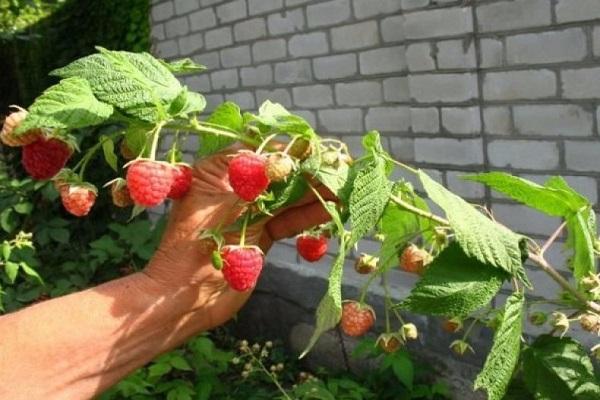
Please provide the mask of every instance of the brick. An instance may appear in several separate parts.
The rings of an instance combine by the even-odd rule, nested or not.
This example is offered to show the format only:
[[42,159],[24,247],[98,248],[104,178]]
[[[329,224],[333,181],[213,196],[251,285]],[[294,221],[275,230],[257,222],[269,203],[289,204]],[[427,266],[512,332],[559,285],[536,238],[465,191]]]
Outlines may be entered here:
[[225,96],[225,100],[234,102],[240,106],[242,110],[251,110],[256,108],[256,103],[254,98],[254,94],[251,92],[234,92],[236,93],[226,94]]
[[431,38],[471,33],[473,29],[471,7],[456,7],[423,11],[406,14],[405,19],[404,29],[406,37],[410,39],[414,39]]
[[401,137],[397,137],[393,136],[395,137],[390,137],[390,151],[393,158],[405,162],[413,162],[415,156],[414,143],[414,139],[410,138]]
[[556,6],[556,14],[558,23],[568,22],[590,20],[600,18],[600,3],[596,0],[559,0]]
[[197,1],[183,0],[176,0],[174,1],[175,11],[177,15],[180,15],[187,14],[199,8],[199,5]]
[[259,63],[265,61],[275,60],[285,58],[287,53],[286,44],[285,39],[270,39],[272,40],[256,41],[252,46],[252,50],[253,58],[255,63]]
[[304,29],[305,24],[304,15],[302,9],[296,9],[298,10],[287,11],[281,14],[268,15],[268,28],[271,35],[278,35],[301,31]]
[[226,89],[230,89],[237,88],[239,84],[238,74],[236,69],[224,69],[211,73],[211,81],[213,90]]
[[360,72],[365,75],[379,74],[404,71],[407,69],[405,51],[405,46],[397,46],[395,47],[391,47],[371,50],[360,53],[359,58]]
[[464,74],[428,74],[409,76],[409,85],[411,96],[418,102],[426,103],[445,102],[462,102],[471,100],[477,98],[477,81],[476,74],[466,73]]
[[481,124],[480,111],[479,107],[475,107],[461,108],[454,107],[450,108],[442,108],[442,125],[448,132],[456,134],[479,134],[481,130]]
[[195,34],[191,34],[181,37],[178,39],[180,51],[181,55],[187,56],[192,54],[203,48],[204,43],[203,42],[203,37],[202,33],[197,33]]
[[466,172],[454,171],[446,171],[446,177],[447,185],[449,189],[460,196],[470,199],[482,199],[485,195],[485,188],[483,185],[465,180],[461,178]]
[[563,97],[573,99],[577,99],[590,98],[595,99],[600,97],[600,67],[590,68],[566,70],[561,72],[562,82]]
[[513,106],[514,120],[516,131],[525,135],[558,136],[591,136],[593,131],[593,114],[576,105],[523,105],[523,106]]
[[494,167],[539,170],[546,170],[558,168],[559,163],[559,153],[557,144],[553,142],[522,140],[496,140],[488,143],[488,153],[490,164]]
[[246,20],[235,24],[234,29],[233,28],[235,40],[239,42],[242,41],[253,40],[265,37],[267,34],[266,21],[262,18],[253,18],[255,19]]
[[280,9],[283,7],[283,0],[248,0],[248,6],[250,15],[256,15]]
[[374,105],[382,103],[382,88],[380,82],[370,81],[357,81],[359,82],[343,83],[339,83],[335,85],[336,101],[338,105],[349,106]]
[[414,108],[414,107],[410,109],[410,113],[412,129],[412,133],[438,133],[440,130],[440,119],[438,109],[433,107],[423,108]]
[[470,39],[441,41],[437,43],[437,48],[438,50],[437,55],[438,67],[441,69],[446,68],[450,69],[467,68],[475,68],[476,66],[475,49],[474,42],[470,37]]
[[311,33],[294,35],[289,39],[288,46],[290,54],[294,57],[299,57],[319,55],[327,53],[329,49],[325,32],[313,32]]
[[291,96],[288,90],[280,88],[281,89],[267,90],[257,90],[256,93],[257,104],[262,104],[264,101],[268,100],[279,103],[287,108],[292,108],[292,103]]
[[153,40],[164,40],[166,39],[165,28],[164,24],[155,23],[152,25],[151,32],[151,36]]
[[207,49],[211,49],[223,47],[233,44],[233,39],[230,27],[224,27],[211,30],[205,33],[205,46]]
[[266,86],[272,84],[273,80],[273,73],[271,65],[262,65],[258,66],[245,67],[240,69],[240,75],[243,86]]
[[224,98],[223,95],[219,94],[207,94],[209,95],[205,95],[206,103],[207,101],[207,106],[205,110],[205,112],[209,112],[213,111],[216,107],[217,106],[224,102]]
[[179,53],[178,45],[176,40],[168,40],[164,41],[161,41],[156,44],[156,55],[162,58],[170,58],[178,55]]
[[402,41],[405,39],[404,30],[404,17],[401,15],[386,18],[381,21],[381,34],[384,42],[393,42]]
[[479,29],[484,32],[509,30],[529,27],[546,26],[551,24],[551,5],[550,0],[514,0],[495,3],[480,5],[476,8]]
[[355,54],[345,54],[343,55],[336,55],[317,58],[313,59],[313,70],[316,78],[326,80],[330,79],[343,78],[355,75],[358,70],[357,58]]
[[214,5],[219,3],[223,3],[225,1],[223,0],[200,0],[200,3],[202,7],[206,7]]
[[221,5],[216,7],[216,12],[220,23],[225,23],[234,21],[242,19],[247,16],[246,4],[246,0],[235,0]]
[[389,15],[395,13],[401,9],[401,3],[397,0],[376,0],[378,1],[353,0],[353,5],[355,17],[360,19],[365,18],[369,18],[378,15]]
[[307,121],[311,126],[316,127],[317,125],[317,121],[315,112],[306,110],[294,110],[293,112]]
[[368,21],[331,29],[331,33],[332,48],[336,51],[342,51],[358,49],[376,45],[379,40],[379,35],[377,22],[373,21]]
[[457,165],[461,166],[476,165],[481,165],[483,162],[482,143],[481,139],[460,139],[438,138],[417,138],[415,141],[415,162],[444,165]]
[[538,99],[556,96],[557,90],[556,76],[554,72],[550,70],[528,70],[524,71],[497,72],[485,74],[483,82],[483,96],[485,100],[504,100],[527,99]]
[[275,65],[275,81],[278,83],[298,83],[309,82],[312,80],[311,65],[310,60],[298,60],[279,63]]
[[384,97],[385,102],[408,102],[410,99],[410,94],[408,84],[408,77],[391,77],[393,78],[388,78],[383,81]]
[[432,45],[431,43],[417,43],[407,46],[405,54],[408,68],[410,72],[434,70],[436,67]]
[[575,171],[582,171],[591,172],[597,174],[600,169],[600,157],[598,156],[600,153],[600,143],[596,141],[594,142],[579,142],[565,141],[565,152],[567,169]]
[[286,0],[286,5],[287,7],[291,7],[313,2],[315,0]]
[[401,6],[403,10],[410,10],[425,7],[429,5],[430,0],[401,0]]
[[560,31],[556,31],[532,34],[525,34],[508,37],[506,40],[507,63],[512,64],[524,64],[551,63],[573,61],[582,61],[586,56],[587,51],[586,40],[586,35],[582,29],[577,28]]
[[216,19],[216,15],[212,8],[200,10],[189,15],[191,30],[194,31],[202,31],[212,27],[216,26],[217,22]]
[[205,66],[210,70],[214,70],[220,68],[220,57],[218,52],[209,52],[211,53],[206,53],[195,55],[191,58],[195,61]]
[[486,107],[483,109],[484,131],[486,134],[503,135],[509,135],[512,131],[512,121],[509,107]]
[[600,27],[595,27],[593,31],[593,50],[594,56],[599,57],[600,55]]
[[406,106],[398,106],[394,107],[376,107],[368,109],[365,119],[366,130],[377,130],[383,132],[397,133],[409,131],[411,126],[410,113],[410,108]]
[[173,16],[175,12],[173,3],[169,1],[170,2],[166,2],[152,6],[152,18],[154,22],[159,22],[167,20]]
[[518,204],[492,204],[492,210],[495,216],[501,223],[518,232],[525,234],[549,235],[557,228],[557,220],[551,217],[545,216],[537,211]]
[[318,119],[320,124],[327,132],[338,133],[360,133],[364,132],[363,123],[362,111],[356,107],[351,109],[319,110],[318,113]]
[[483,39],[480,41],[481,63],[481,67],[487,68],[490,67],[496,67],[504,65],[504,46],[502,41],[497,39]]
[[332,0],[307,6],[306,11],[308,26],[312,28],[317,27],[334,25],[349,20],[351,17],[350,0]]
[[183,16],[169,21],[165,23],[165,30],[167,38],[171,38],[186,35],[190,29],[188,20],[187,16]]
[[294,87],[292,91],[294,103],[297,107],[306,108],[318,108],[330,106],[334,105],[332,88],[328,85],[313,85],[309,86]]
[[241,46],[225,49],[221,51],[221,62],[223,67],[227,68],[248,65],[251,63],[250,47],[247,45]]
[[208,74],[197,75],[191,76],[186,78],[186,85],[194,91],[199,92],[206,93],[211,91],[210,78]]

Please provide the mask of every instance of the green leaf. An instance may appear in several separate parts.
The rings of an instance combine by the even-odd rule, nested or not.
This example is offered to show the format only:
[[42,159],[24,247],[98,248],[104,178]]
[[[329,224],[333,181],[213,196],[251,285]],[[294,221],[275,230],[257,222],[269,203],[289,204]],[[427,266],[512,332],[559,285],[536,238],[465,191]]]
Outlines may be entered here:
[[503,283],[509,276],[501,270],[485,264],[474,258],[467,255],[457,243],[451,243],[430,264],[423,277],[416,285],[409,295],[399,306],[403,309],[421,314],[455,317],[464,317],[476,310],[488,304],[500,289]]
[[381,141],[379,132],[375,131],[369,131],[363,136],[362,140],[362,144],[365,149],[374,152],[379,153],[383,153],[384,151]]
[[567,241],[567,246],[573,250],[573,253],[569,260],[569,264],[573,270],[573,273],[578,282],[591,273],[596,273],[596,261],[594,251],[595,232],[591,233],[594,228],[590,229],[585,214],[595,217],[593,209],[591,212],[583,210],[567,218],[567,229],[569,233]]
[[431,199],[441,207],[445,212],[458,241],[466,254],[477,259],[485,264],[489,264],[502,269],[513,275],[524,277],[521,254],[519,246],[520,236],[486,217],[471,205],[436,182],[423,172],[419,170],[419,175],[424,187]]
[[379,156],[375,156],[372,161],[357,173],[350,199],[349,209],[352,223],[352,232],[349,245],[353,245],[375,227],[381,216],[389,199],[391,191],[391,185],[387,178],[385,160]]
[[5,271],[10,283],[12,284],[15,282],[18,272],[19,268],[19,264],[14,262],[8,261],[7,261],[4,266]]
[[257,121],[267,127],[269,132],[278,132],[286,134],[292,134],[299,135],[307,139],[309,139],[316,135],[309,123],[301,117],[290,113],[287,109],[280,104],[266,100],[259,109],[259,114],[256,116],[252,116],[252,119]]
[[[232,102],[225,102],[217,107],[208,118],[206,122],[221,126],[240,133],[244,130],[244,123],[239,106]],[[200,147],[198,152],[200,156],[206,156],[217,152],[227,147],[236,141],[235,139],[228,137],[215,135],[210,133],[202,133],[200,136]]]
[[56,85],[50,87],[39,96],[30,107],[27,117],[17,129],[16,133],[25,132],[34,128],[49,128],[72,129],[96,125],[108,119],[113,114],[113,107],[97,100],[92,91],[88,82],[82,78],[73,77],[62,81]]
[[410,390],[412,390],[414,381],[414,367],[412,362],[410,358],[404,353],[397,353],[398,355],[393,358],[392,367],[394,374],[399,381]]
[[174,117],[180,117],[185,118],[192,114],[197,114],[203,111],[206,106],[206,101],[204,96],[198,93],[188,91],[187,88],[183,88],[178,96],[171,104],[169,110],[169,114]]
[[102,146],[104,156],[105,160],[110,167],[116,172],[118,168],[117,162],[118,163],[117,157],[114,150],[114,143],[110,137],[106,136],[101,136],[100,139]]
[[120,109],[127,114],[149,122],[156,122],[165,118],[169,103],[178,96],[182,89],[180,84],[167,67],[148,53],[133,53],[122,51],[112,51],[97,47],[100,53],[81,58],[62,68],[54,71],[50,74],[64,78],[77,77],[87,80],[97,98]]
[[16,213],[14,213],[12,208],[5,208],[0,215],[0,225],[5,232],[9,233],[13,232],[16,228],[19,222],[19,218],[17,217]]
[[26,201],[17,204],[13,207],[16,212],[20,214],[26,215],[30,214],[33,209],[33,204],[30,202]]
[[322,183],[333,193],[341,199],[346,190],[348,183],[348,178],[350,173],[350,169],[346,163],[339,163],[338,167],[324,165],[318,169],[315,175],[316,179]]
[[570,338],[561,338],[544,335],[539,337],[531,346],[523,352],[523,370],[525,382],[529,390],[534,394],[536,399],[543,400],[595,400],[600,398],[600,385],[595,375],[592,363],[582,346]]
[[164,362],[160,362],[152,365],[148,368],[148,377],[160,377],[167,374],[168,373],[172,370],[172,366],[168,363]]
[[302,198],[308,189],[308,184],[303,175],[299,172],[296,172],[284,182],[276,182],[270,185],[270,190],[274,196],[274,200],[265,202],[265,204],[267,211],[273,211],[294,203]]
[[338,323],[341,317],[342,311],[342,302],[341,289],[345,256],[345,244],[343,238],[340,241],[340,249],[331,269],[329,279],[328,290],[318,306],[316,314],[316,326],[307,346],[300,356],[301,359],[309,352],[316,343],[321,335],[325,332],[335,327]]
[[190,371],[193,369],[192,368],[189,364],[186,359],[179,355],[175,354],[169,360],[170,365],[174,368],[178,370],[186,371]]
[[19,264],[21,268],[25,273],[27,275],[34,278],[41,284],[43,284],[43,281],[40,275],[32,268],[26,263],[22,262]]
[[524,297],[522,293],[514,293],[507,299],[501,322],[495,333],[493,345],[482,370],[475,381],[474,389],[484,389],[487,391],[489,400],[499,400],[503,399],[512,377],[519,358],[523,318]]
[[189,58],[186,58],[169,62],[164,60],[160,59],[159,60],[168,70],[174,74],[179,75],[195,73],[203,71],[207,69],[204,65],[199,64]]
[[1,253],[4,260],[7,261],[9,260],[12,252],[12,248],[10,244],[6,241],[2,243],[0,247],[1,249]]
[[502,172],[491,172],[474,175],[469,175],[464,177],[464,179],[477,182],[482,183],[503,194],[519,202],[549,215],[559,217],[568,215],[570,212],[575,211],[568,200],[569,196],[564,190],[555,188],[541,186],[533,182]]

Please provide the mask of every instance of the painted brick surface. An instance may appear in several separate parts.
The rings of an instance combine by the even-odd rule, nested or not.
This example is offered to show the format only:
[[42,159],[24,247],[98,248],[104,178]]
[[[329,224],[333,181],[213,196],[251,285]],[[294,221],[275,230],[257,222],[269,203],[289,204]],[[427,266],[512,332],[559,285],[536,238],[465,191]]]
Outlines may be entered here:
[[[560,174],[595,203],[599,200],[600,150],[600,0],[333,0],[154,0],[151,13],[154,53],[168,59],[188,57],[207,66],[209,71],[183,78],[185,85],[206,95],[209,111],[225,99],[237,102],[245,109],[255,110],[266,98],[280,103],[306,118],[320,133],[345,139],[352,151],[360,152],[360,135],[367,129],[381,130],[384,144],[399,160],[414,162],[444,184],[473,201],[488,202],[499,219],[537,238],[549,233],[557,224],[510,204],[479,186],[459,179],[463,173],[500,168],[540,182],[552,175]],[[285,259],[298,266],[292,247],[286,244],[279,247],[274,262]],[[546,294],[554,289],[551,283],[532,273],[535,284]],[[406,293],[410,281],[399,279],[393,285],[395,294]],[[364,243],[359,250],[373,249],[374,243]]]

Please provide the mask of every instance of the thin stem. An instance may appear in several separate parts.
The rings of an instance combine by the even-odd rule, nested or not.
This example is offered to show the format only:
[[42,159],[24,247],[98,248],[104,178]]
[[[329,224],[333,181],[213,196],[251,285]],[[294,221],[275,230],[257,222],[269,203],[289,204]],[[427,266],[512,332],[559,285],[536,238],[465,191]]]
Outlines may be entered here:
[[438,224],[443,225],[449,226],[450,224],[448,220],[426,211],[420,209],[404,201],[399,197],[395,195],[391,195],[389,198],[400,206],[411,212],[424,218],[426,218],[438,223]]
[[228,137],[253,146],[257,146],[260,145],[260,142],[254,139],[244,135],[232,132],[218,128],[207,126],[199,121],[195,120],[191,120],[189,125],[181,124],[183,125],[177,125],[175,124],[169,125],[166,127],[192,132],[197,134],[204,133],[209,133],[220,136]]
[[285,154],[287,154],[293,145],[299,137],[300,136],[293,136],[290,141],[285,148],[283,152]]
[[153,136],[151,148],[150,153],[150,159],[153,160],[155,159],[159,141],[161,129],[165,124],[165,122],[159,122],[153,130]]
[[368,279],[366,283],[363,285],[359,299],[359,303],[362,304],[364,303],[368,289],[373,281],[379,274],[377,273],[373,273]]
[[463,336],[462,341],[466,341],[471,332],[478,320],[479,319],[475,318],[473,320],[467,328]]
[[565,227],[567,222],[565,220],[556,230],[546,242],[542,247],[538,254],[541,256],[545,255],[544,254],[547,250],[554,242],[560,234],[561,234]]
[[256,357],[253,353],[250,353],[252,358],[254,359],[261,369],[271,380],[286,399],[291,400],[293,400],[287,393],[283,387],[281,385],[278,380],[264,365],[260,359]]
[[248,224],[250,218],[250,214],[251,213],[247,212],[244,218],[244,220],[241,232],[240,242],[240,246],[242,246],[242,248],[245,244],[245,240],[246,232]]
[[272,134],[265,139],[263,141],[257,149],[255,153],[260,154],[268,144],[271,140],[277,136],[277,134]]
[[390,324],[389,311],[391,304],[391,302],[389,290],[387,284],[387,273],[384,273],[382,277],[385,295],[385,309],[386,329],[386,333],[389,333],[391,329]]
[[594,302],[588,300],[579,292],[572,286],[569,283],[562,275],[560,275],[553,266],[549,264],[541,254],[531,253],[529,255],[529,259],[542,269],[545,272],[556,282],[564,289],[570,293],[583,305],[587,308],[595,312],[600,313],[600,305]]
[[410,166],[396,160],[391,157],[387,156],[385,158],[389,161],[405,169],[414,174],[418,174],[419,172],[418,170]]

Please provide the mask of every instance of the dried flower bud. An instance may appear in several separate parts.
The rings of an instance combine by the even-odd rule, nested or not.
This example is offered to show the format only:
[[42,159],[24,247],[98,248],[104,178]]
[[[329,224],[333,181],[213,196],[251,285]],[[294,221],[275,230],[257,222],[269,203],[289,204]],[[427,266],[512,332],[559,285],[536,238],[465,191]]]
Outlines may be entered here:
[[356,272],[360,274],[367,274],[371,273],[377,269],[379,258],[364,253],[363,252],[357,260],[356,259],[355,268]]
[[471,347],[469,343],[463,340],[456,340],[450,344],[450,349],[456,354],[460,356],[462,356],[467,352],[475,353],[473,348]]
[[402,344],[402,339],[400,335],[396,333],[382,333],[378,338],[376,342],[377,346],[379,346],[384,352],[389,353],[393,353],[399,350]]
[[559,312],[555,312],[552,314],[553,318],[552,324],[554,328],[558,329],[561,333],[561,337],[564,336],[569,329],[570,327],[570,322],[568,318],[564,313]]
[[600,316],[596,314],[592,313],[586,313],[579,318],[580,325],[584,330],[595,334],[600,335]]
[[463,329],[463,325],[462,320],[461,320],[457,318],[450,318],[452,319],[444,320],[442,323],[442,329],[447,332],[450,333],[456,333]]

